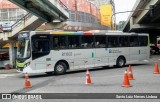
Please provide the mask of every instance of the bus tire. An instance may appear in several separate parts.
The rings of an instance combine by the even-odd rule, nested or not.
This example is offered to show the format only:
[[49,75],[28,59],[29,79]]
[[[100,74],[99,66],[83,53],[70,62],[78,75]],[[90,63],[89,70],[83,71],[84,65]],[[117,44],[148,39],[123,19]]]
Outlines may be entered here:
[[124,66],[126,62],[124,57],[120,56],[120,58],[119,56],[116,62],[116,66],[119,67],[123,67]]
[[63,62],[58,62],[55,67],[54,69],[54,73],[57,75],[61,75],[65,73],[67,68],[67,65]]

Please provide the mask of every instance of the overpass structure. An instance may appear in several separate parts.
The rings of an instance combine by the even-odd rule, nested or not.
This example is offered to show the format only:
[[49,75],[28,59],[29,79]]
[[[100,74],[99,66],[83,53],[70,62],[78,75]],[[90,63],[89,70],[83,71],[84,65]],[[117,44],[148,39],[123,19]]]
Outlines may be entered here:
[[[160,0],[137,0],[132,10],[134,11],[132,12],[131,12],[126,22],[124,28],[123,26],[123,31],[126,32],[132,32],[149,33],[151,37],[151,38],[156,38],[157,35],[160,35]],[[152,13],[153,13],[151,16],[151,10],[150,6],[152,6],[153,5],[154,9],[153,7]],[[153,39],[151,40],[155,41]]]
[[63,6],[63,3],[58,0],[8,0],[11,2],[15,4],[29,12],[37,16],[38,17],[43,19],[48,22],[52,22],[53,20],[57,19],[61,21],[66,21],[67,18],[68,20],[69,16],[69,15],[67,11],[66,12],[67,8],[64,4]]
[[17,38],[18,34],[17,36],[18,32],[19,32],[23,30],[34,30],[44,23],[45,22],[52,22],[54,20],[58,20],[62,22],[64,22],[69,18],[69,14],[66,9],[68,9],[58,0],[10,0],[10,1],[24,9],[29,12],[29,13],[19,20],[11,27],[12,31],[10,32],[5,32],[1,34],[0,35],[1,44],[0,45],[3,45],[9,39],[11,40]]
[[58,0],[8,0],[15,4],[19,6],[29,12],[29,13],[22,18],[13,25],[12,24],[11,30],[12,28],[11,32],[2,32],[0,35],[0,44],[1,46],[7,43],[9,43],[9,48],[10,64],[14,65],[13,64],[15,59],[14,44],[14,43],[17,38],[19,32],[25,30],[34,30],[44,23],[45,22],[52,22],[54,20],[59,20],[61,24],[62,23],[64,22],[69,18],[69,14],[67,10],[67,9],[63,3]]

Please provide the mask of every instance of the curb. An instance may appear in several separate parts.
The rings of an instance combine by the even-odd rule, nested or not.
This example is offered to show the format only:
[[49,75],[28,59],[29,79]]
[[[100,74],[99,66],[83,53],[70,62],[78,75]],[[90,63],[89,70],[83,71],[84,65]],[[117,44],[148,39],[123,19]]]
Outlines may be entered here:
[[16,69],[0,69],[0,74],[13,74],[20,73],[16,71]]

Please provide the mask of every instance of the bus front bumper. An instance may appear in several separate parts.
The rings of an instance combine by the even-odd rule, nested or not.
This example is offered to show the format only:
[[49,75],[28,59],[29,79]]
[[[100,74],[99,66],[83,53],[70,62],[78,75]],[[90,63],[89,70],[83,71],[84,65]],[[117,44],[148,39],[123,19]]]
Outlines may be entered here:
[[24,68],[17,68],[17,72],[26,73],[34,73],[30,66],[28,66]]

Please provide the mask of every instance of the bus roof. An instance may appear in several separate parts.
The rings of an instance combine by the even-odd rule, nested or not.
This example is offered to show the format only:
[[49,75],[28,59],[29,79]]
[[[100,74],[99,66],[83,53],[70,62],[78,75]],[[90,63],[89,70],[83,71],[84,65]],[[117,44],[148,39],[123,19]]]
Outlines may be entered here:
[[47,34],[62,35],[146,35],[146,33],[140,33],[140,34],[132,32],[133,33],[126,33],[121,31],[117,31],[105,30],[92,30],[90,31],[79,31],[75,32],[67,31],[31,31],[33,35],[34,34]]

